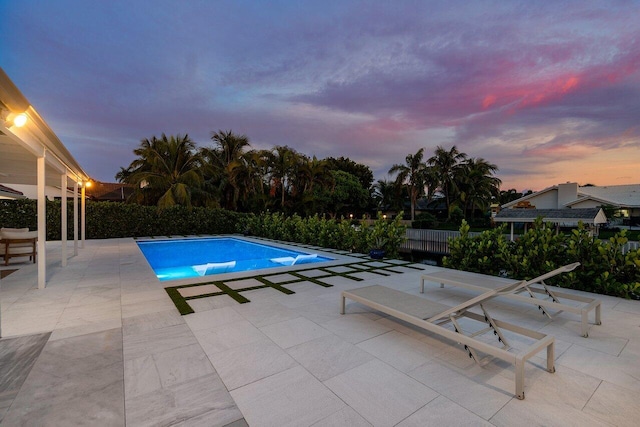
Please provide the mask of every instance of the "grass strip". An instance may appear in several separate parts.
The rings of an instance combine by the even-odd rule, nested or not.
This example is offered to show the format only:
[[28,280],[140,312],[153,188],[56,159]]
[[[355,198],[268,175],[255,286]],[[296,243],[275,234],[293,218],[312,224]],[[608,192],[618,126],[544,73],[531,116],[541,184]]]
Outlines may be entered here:
[[250,300],[243,296],[237,291],[232,289],[228,286],[225,284],[221,282],[215,284],[218,286],[221,290],[239,303],[242,304],[250,302]]
[[[366,280],[352,275],[362,272],[368,272],[382,276],[389,276],[393,274],[402,274],[402,271],[393,270],[393,267],[401,266],[417,270],[425,270],[415,266],[411,262],[401,263],[389,263],[382,261],[375,261],[387,264],[383,266],[366,265],[373,261],[366,261],[352,262],[326,267],[312,267],[307,269],[285,272],[297,278],[292,280],[276,283],[270,281],[267,277],[281,275],[281,272],[273,274],[262,275],[226,280],[228,282],[251,279],[259,281],[262,285],[255,286],[234,290],[222,282],[218,281],[182,285],[174,287],[164,288],[182,315],[189,314],[194,312],[186,300],[190,300],[223,295],[228,295],[240,304],[247,303],[251,301],[240,293],[270,287],[288,295],[295,294],[295,291],[285,288],[284,285],[305,282],[309,282],[327,288],[334,286],[319,280],[337,276],[358,282]],[[214,284],[222,291],[213,293],[184,297],[178,292],[178,288],[186,288],[206,285]],[[357,271],[339,273],[326,269],[340,266],[346,267],[361,266]],[[311,270],[318,270],[326,274],[321,276],[309,277],[299,274]]]
[[[312,278],[301,275],[296,272],[291,272],[289,273],[293,275],[300,278],[302,280],[298,281],[298,283],[300,282],[307,281],[318,285],[326,288],[333,287],[333,285],[316,280],[317,279],[332,277],[334,275],[317,277]],[[286,282],[289,283],[297,283],[292,281],[290,282]]]
[[271,282],[262,276],[257,276],[259,277],[254,278],[267,286],[271,287],[283,293],[288,295],[295,294],[295,292],[286,288],[282,287],[281,284]]
[[170,288],[165,288],[166,292],[182,316],[183,315],[194,313],[194,311],[182,295],[178,292],[177,288],[173,287],[168,287]]

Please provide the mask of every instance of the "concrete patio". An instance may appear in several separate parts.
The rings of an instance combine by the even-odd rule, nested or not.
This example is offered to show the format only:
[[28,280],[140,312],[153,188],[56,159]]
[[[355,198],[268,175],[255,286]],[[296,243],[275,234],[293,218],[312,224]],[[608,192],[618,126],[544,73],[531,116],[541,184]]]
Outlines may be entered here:
[[[60,267],[60,242],[47,242],[48,288],[36,289],[36,265],[25,263],[0,282],[0,298],[3,336],[0,345],[0,425],[51,426],[74,425],[101,426],[329,426],[576,425],[637,425],[640,414],[636,393],[640,392],[640,302],[601,296],[603,325],[591,327],[589,338],[581,338],[579,316],[562,313],[552,321],[541,315],[534,306],[493,299],[490,311],[496,318],[556,336],[556,374],[545,372],[542,356],[526,366],[525,401],[514,398],[513,366],[495,361],[480,369],[460,346],[353,303],[347,304],[347,315],[339,315],[340,291],[376,283],[453,305],[476,293],[429,284],[423,296],[419,292],[421,270],[401,266],[387,276],[366,272],[351,272],[360,282],[337,276],[323,280],[334,286],[327,288],[305,281],[290,286],[296,293],[290,296],[271,288],[246,292],[252,302],[242,305],[225,295],[193,300],[194,314],[181,316],[132,239],[91,240],[64,268]],[[426,272],[439,268],[423,265]]]

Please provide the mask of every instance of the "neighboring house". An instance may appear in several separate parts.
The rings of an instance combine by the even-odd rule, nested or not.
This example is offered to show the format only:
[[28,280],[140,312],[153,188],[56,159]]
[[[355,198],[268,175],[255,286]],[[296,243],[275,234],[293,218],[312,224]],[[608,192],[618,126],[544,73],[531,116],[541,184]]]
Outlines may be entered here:
[[640,184],[604,186],[580,186],[576,183],[565,183],[556,185],[528,195],[503,205],[502,209],[578,209],[604,207],[613,207],[617,209],[625,224],[632,225],[640,225]]
[[0,200],[3,199],[23,199],[25,198],[24,194],[20,191],[14,189],[0,184]]
[[601,208],[550,209],[520,208],[502,210],[493,217],[493,221],[497,223],[509,223],[511,228],[511,240],[514,240],[514,224],[524,224],[525,232],[528,224],[533,223],[540,217],[547,223],[551,223],[556,224],[556,229],[558,233],[560,227],[574,227],[581,223],[589,226],[593,232],[597,233],[599,226],[607,222],[606,216]]
[[[37,199],[37,185],[17,184],[12,184],[12,189],[23,196],[17,198]],[[57,186],[46,185],[44,190],[45,196],[48,200],[60,199],[61,195],[61,188]],[[67,194],[68,198],[73,198],[73,189],[67,189]],[[1,183],[0,186],[4,187]]]
[[[127,184],[115,183],[105,183],[94,181],[85,190],[85,198],[96,201],[109,201],[124,202],[134,192],[133,187]],[[12,184],[12,189],[0,184],[0,199],[5,198],[20,198],[37,199],[37,189],[35,185],[16,184]],[[45,186],[45,195],[48,200],[60,199],[61,192],[60,187],[50,186]],[[67,192],[68,198],[73,198],[73,188],[67,188]]]
[[122,202],[126,201],[129,197],[134,192],[134,188],[130,184],[115,183],[94,182],[91,187],[86,189],[86,194],[89,199],[96,201],[107,201]]

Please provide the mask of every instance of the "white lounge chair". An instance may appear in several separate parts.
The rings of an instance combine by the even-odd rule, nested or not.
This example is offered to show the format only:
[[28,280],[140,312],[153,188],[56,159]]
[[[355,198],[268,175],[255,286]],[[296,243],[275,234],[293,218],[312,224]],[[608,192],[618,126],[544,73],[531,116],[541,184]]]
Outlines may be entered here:
[[236,266],[236,260],[232,261],[219,263],[210,263],[199,265],[195,265],[191,267],[201,276],[212,274],[217,274],[227,272],[232,269]]
[[[342,292],[341,299],[341,314],[345,314],[345,299],[350,299],[377,310],[464,345],[470,357],[482,366],[487,359],[479,359],[478,351],[503,360],[515,365],[515,395],[520,399],[524,399],[524,363],[530,358],[546,347],[547,353],[547,371],[554,373],[554,337],[492,318],[483,304],[496,297],[511,294],[531,284],[565,271],[570,271],[568,266],[553,271],[531,281],[516,282],[486,292],[454,307],[449,306],[423,298],[378,285],[370,286]],[[509,351],[511,347],[501,330],[505,329],[534,341],[532,344],[516,353]],[[458,321],[461,316],[486,324],[484,329],[468,334],[464,331]],[[496,336],[499,347],[477,339],[476,337],[490,331]],[[479,307],[483,314],[479,314],[468,311],[474,307]],[[451,322],[453,329],[443,326]]]
[[[560,273],[575,269],[580,263],[573,263],[538,278],[534,279],[514,293],[506,294],[505,298],[537,306],[544,315],[553,318],[548,309],[555,309],[554,316],[563,311],[575,313],[581,315],[581,335],[587,338],[589,329],[588,316],[589,312],[595,309],[595,315],[594,324],[601,325],[601,301],[591,298],[559,292],[549,287],[544,281]],[[424,287],[425,281],[440,283],[442,288],[446,285],[461,287],[468,289],[484,292],[490,289],[494,289],[519,282],[515,280],[456,270],[443,270],[432,273],[423,274],[421,278],[421,285],[420,292],[424,294]],[[574,305],[561,303],[561,300],[569,300],[579,303]],[[536,296],[542,294],[542,298]]]
[[5,265],[9,265],[9,259],[16,257],[27,257],[35,263],[36,263],[36,253],[37,231],[31,231],[27,228],[2,228],[0,231],[0,255],[4,260]]
[[272,262],[288,266],[304,263],[313,259],[317,258],[318,254],[307,254],[303,255],[299,255],[295,257],[288,257],[272,258],[271,260]]

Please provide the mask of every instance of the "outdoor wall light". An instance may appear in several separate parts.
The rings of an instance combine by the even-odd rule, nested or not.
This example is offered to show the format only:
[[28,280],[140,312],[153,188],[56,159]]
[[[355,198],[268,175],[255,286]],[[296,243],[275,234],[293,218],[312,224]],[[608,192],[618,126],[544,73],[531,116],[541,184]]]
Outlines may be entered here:
[[20,113],[15,116],[13,120],[13,124],[17,127],[21,127],[25,125],[27,121],[27,115],[24,113]]
[[0,117],[4,122],[4,126],[7,128],[13,127],[11,126],[21,127],[25,125],[29,117],[24,113],[20,113],[18,114],[10,112],[8,109],[2,108],[0,110]]

